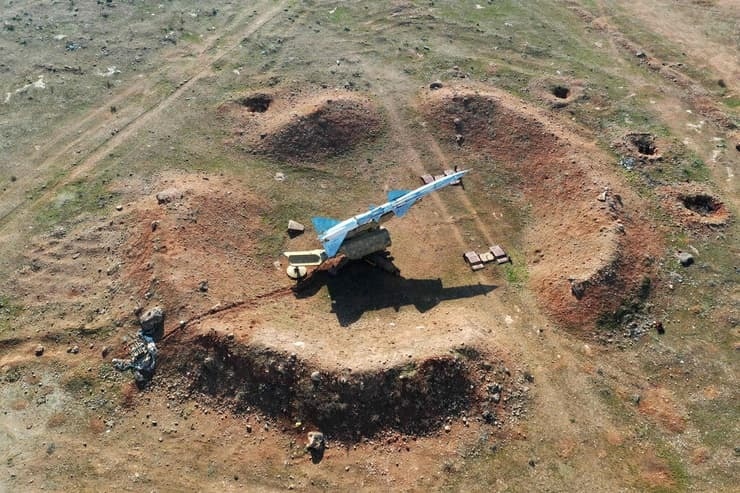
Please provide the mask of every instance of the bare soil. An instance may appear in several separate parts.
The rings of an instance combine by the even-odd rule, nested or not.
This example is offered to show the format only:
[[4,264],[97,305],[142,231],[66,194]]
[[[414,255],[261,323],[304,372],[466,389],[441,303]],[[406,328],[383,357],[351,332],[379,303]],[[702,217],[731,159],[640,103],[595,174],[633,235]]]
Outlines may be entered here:
[[[737,482],[737,254],[737,54],[728,48],[738,36],[732,2],[542,2],[537,8],[510,2],[256,2],[207,8],[187,0],[158,5],[110,2],[98,5],[9,3],[2,13],[0,80],[5,98],[0,108],[0,279],[0,490],[14,491],[245,491],[733,491]],[[352,262],[335,276],[323,270],[299,291],[285,275],[284,251],[318,247],[310,216],[348,217],[384,200],[387,190],[420,186],[422,176],[455,168],[471,169],[462,186],[438,191],[386,225],[394,239],[389,251],[402,274],[393,277],[363,262]],[[111,359],[127,357],[143,313],[157,305],[166,313],[153,380],[142,384],[113,369]],[[503,245],[513,262],[472,273],[461,256],[497,244]],[[312,430],[324,433],[326,448],[309,452],[305,441]],[[290,238],[285,229],[290,218],[308,225],[306,234]],[[691,251],[695,264],[683,267],[674,255]]]

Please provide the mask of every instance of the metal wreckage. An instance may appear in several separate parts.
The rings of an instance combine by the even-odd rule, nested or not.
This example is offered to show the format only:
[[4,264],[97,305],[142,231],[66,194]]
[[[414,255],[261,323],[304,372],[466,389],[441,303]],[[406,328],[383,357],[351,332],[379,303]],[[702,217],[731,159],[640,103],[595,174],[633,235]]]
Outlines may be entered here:
[[139,383],[144,383],[149,381],[152,377],[156,364],[157,348],[153,338],[151,336],[144,334],[143,330],[139,330],[137,334],[137,339],[129,347],[130,358],[126,359],[113,359],[111,364],[119,371],[123,371],[132,370],[135,380]]

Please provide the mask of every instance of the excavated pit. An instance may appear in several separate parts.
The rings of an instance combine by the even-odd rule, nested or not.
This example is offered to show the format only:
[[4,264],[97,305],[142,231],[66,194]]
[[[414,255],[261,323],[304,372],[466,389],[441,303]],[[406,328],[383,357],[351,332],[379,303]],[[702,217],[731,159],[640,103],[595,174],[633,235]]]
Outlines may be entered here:
[[424,435],[438,430],[451,418],[464,415],[488,425],[500,424],[513,405],[521,410],[524,400],[509,370],[500,361],[495,364],[473,349],[460,349],[454,353],[377,369],[329,371],[313,362],[268,346],[247,344],[226,335],[213,332],[197,335],[178,344],[184,351],[164,351],[161,363],[169,369],[168,378],[176,379],[188,374],[191,393],[225,403],[238,413],[256,410],[291,427],[297,422],[329,432],[333,439],[354,441],[388,431],[398,432],[410,435]]
[[240,104],[246,108],[251,112],[263,113],[268,110],[273,100],[273,98],[270,94],[259,93],[253,95],[242,98],[238,100],[239,104]]
[[539,99],[547,104],[554,109],[562,108],[582,99],[584,96],[584,81],[563,77],[545,77],[533,79],[528,86],[528,90]]
[[627,136],[628,141],[639,154],[646,156],[654,156],[657,152],[654,136],[648,133],[632,133]]
[[570,94],[570,90],[567,86],[557,85],[553,87],[551,91],[553,95],[557,98],[562,99],[566,99],[568,98]]
[[[365,273],[365,284],[374,279],[385,287],[382,297],[340,288],[327,281],[332,306],[324,305],[324,297],[296,297],[282,269],[276,270],[271,260],[254,257],[264,231],[261,218],[271,207],[248,191],[248,185],[232,177],[168,173],[145,184],[125,182],[122,186],[150,191],[139,200],[128,204],[127,236],[118,253],[123,261],[116,272],[116,280],[130,287],[121,306],[136,298],[162,307],[166,315],[165,336],[158,342],[159,356],[156,378],[167,388],[186,389],[178,394],[183,399],[194,398],[207,409],[231,409],[237,413],[263,415],[287,430],[297,430],[294,423],[323,431],[334,439],[351,441],[388,432],[418,435],[434,433],[457,417],[499,428],[523,415],[525,398],[522,371],[508,360],[509,355],[483,344],[479,327],[467,322],[469,308],[494,287],[443,285],[441,280],[404,279],[373,271]],[[449,303],[446,309],[430,313],[439,303]],[[493,393],[487,389],[492,382],[499,385]]]
[[678,185],[658,187],[657,192],[661,200],[661,205],[677,223],[695,230],[699,230],[724,226],[731,220],[731,215],[729,210],[720,198],[705,185],[696,183],[686,183]]
[[720,210],[722,203],[715,198],[709,195],[700,194],[698,195],[690,195],[684,196],[681,200],[686,208],[703,216],[709,216]]
[[[660,241],[643,212],[648,207],[613,171],[613,163],[591,143],[583,141],[552,116],[526,106],[523,102],[493,88],[480,86],[460,86],[426,93],[421,106],[441,142],[450,142],[461,127],[466,144],[461,150],[479,161],[469,179],[479,181],[480,188],[497,177],[508,176],[509,182],[500,191],[531,207],[531,222],[522,237],[529,274],[529,286],[537,295],[546,311],[564,326],[576,329],[590,329],[599,319],[601,314],[613,312],[638,292],[645,277],[651,277],[653,269],[651,259],[660,252]],[[491,230],[512,229],[503,225],[491,224]],[[482,154],[490,158],[483,163],[478,159]],[[475,207],[485,212],[485,203]]]

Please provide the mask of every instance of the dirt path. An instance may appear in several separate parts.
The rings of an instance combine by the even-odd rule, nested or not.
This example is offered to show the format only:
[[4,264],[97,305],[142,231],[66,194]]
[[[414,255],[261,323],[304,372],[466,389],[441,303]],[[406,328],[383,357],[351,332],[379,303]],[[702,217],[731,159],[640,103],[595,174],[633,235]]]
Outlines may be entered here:
[[[201,46],[197,55],[184,71],[184,82],[167,96],[132,117],[114,135],[110,136],[90,152],[87,156],[66,166],[75,166],[32,201],[23,201],[0,219],[0,233],[8,240],[17,240],[20,231],[19,224],[30,222],[29,218],[35,208],[47,202],[62,188],[82,176],[92,171],[103,158],[160,115],[201,79],[213,74],[212,64],[220,59],[238,46],[244,38],[252,35],[270,21],[287,5],[288,0],[277,2],[266,2],[270,7],[243,27],[247,10],[232,22],[237,29],[223,36],[214,36]],[[154,77],[134,81],[132,85],[126,87],[105,104],[93,109],[75,125],[66,128],[53,136],[45,148],[46,151],[55,149],[60,142],[64,142],[73,135],[80,135],[62,148],[55,151],[41,162],[37,168],[47,170],[82,142],[93,140],[101,131],[108,131],[103,126],[111,104],[120,103],[133,95],[151,91],[159,79]]]

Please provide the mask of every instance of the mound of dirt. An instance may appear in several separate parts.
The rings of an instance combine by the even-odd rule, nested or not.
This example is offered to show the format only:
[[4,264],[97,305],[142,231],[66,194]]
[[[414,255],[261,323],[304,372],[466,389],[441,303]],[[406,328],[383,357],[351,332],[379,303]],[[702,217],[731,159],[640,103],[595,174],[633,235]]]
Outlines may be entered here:
[[543,113],[526,107],[522,102],[490,88],[461,86],[425,93],[421,110],[427,115],[440,139],[452,146],[458,133],[463,135],[465,144],[455,152],[470,152],[471,158],[483,154],[491,157],[490,164],[477,167],[471,179],[484,181],[503,167],[516,176],[526,204],[531,204],[532,223],[523,234],[528,256],[529,282],[549,314],[566,326],[577,328],[591,328],[601,315],[613,312],[638,293],[652,272],[651,260],[660,250],[659,239],[642,212],[646,206],[641,199],[621,184],[606,156],[592,142],[585,142]]
[[[153,298],[161,299],[169,316],[175,320],[186,319],[203,312],[217,303],[228,303],[243,299],[250,288],[269,290],[272,277],[264,273],[272,270],[272,263],[258,259],[259,241],[265,234],[262,217],[269,211],[269,206],[255,195],[247,192],[245,186],[213,175],[204,176],[173,174],[157,181],[149,187],[153,192],[132,206],[133,212],[128,239],[121,248],[123,280],[135,287],[139,300]],[[245,286],[244,279],[250,279],[250,286]]]
[[278,159],[296,162],[314,162],[326,157],[337,156],[349,151],[361,143],[371,141],[383,132],[383,120],[372,100],[349,93],[331,92],[305,97],[257,93],[238,98],[222,107],[222,111],[231,115],[235,138],[231,143],[245,146],[250,150],[272,156]]
[[664,208],[679,224],[695,229],[702,229],[710,227],[717,227],[726,225],[731,220],[731,212],[719,197],[705,185],[694,183],[687,183],[678,185],[661,187],[656,190],[661,198],[661,204]]
[[513,406],[521,412],[524,399],[511,374],[501,362],[494,363],[478,352],[468,349],[454,356],[449,354],[384,368],[332,371],[297,356],[216,331],[198,331],[176,342],[177,350],[164,350],[163,362],[174,371],[170,377],[177,379],[187,374],[191,393],[224,402],[237,412],[257,408],[263,413],[290,426],[297,422],[329,432],[333,439],[353,441],[390,430],[413,435],[425,434],[441,428],[449,417],[464,415],[488,425],[501,424]]

